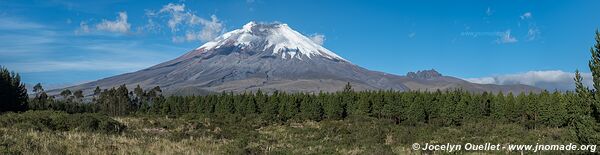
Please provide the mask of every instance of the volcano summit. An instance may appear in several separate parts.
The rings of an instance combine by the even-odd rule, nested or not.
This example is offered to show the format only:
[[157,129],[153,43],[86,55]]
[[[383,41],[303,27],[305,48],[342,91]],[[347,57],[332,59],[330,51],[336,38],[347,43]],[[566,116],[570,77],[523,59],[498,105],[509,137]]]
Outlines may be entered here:
[[474,92],[496,92],[500,91],[509,92],[516,92],[539,91],[537,88],[524,85],[486,85],[470,83],[464,80],[448,76],[443,76],[434,70],[425,71],[416,73],[412,72],[407,77],[369,70],[356,65],[325,48],[285,24],[262,24],[251,22],[241,28],[228,32],[209,42],[175,59],[138,71],[115,76],[67,88],[73,90],[83,90],[87,95],[97,86],[104,89],[124,84],[131,88],[137,85],[147,88],[159,86],[168,94],[185,95],[199,95],[217,92],[239,92],[260,90],[269,92],[276,90],[290,92],[317,92],[322,91],[329,92],[341,90],[346,83],[350,82],[355,90],[366,90],[391,89],[400,91],[450,89],[459,88]]

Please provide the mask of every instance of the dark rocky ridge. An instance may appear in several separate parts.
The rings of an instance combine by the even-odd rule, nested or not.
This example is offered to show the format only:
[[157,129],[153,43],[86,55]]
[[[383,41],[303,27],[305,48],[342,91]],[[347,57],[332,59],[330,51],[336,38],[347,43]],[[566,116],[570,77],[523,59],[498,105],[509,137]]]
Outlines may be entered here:
[[410,78],[417,79],[428,79],[440,77],[443,75],[433,69],[429,70],[426,70],[414,72],[408,72],[406,76]]

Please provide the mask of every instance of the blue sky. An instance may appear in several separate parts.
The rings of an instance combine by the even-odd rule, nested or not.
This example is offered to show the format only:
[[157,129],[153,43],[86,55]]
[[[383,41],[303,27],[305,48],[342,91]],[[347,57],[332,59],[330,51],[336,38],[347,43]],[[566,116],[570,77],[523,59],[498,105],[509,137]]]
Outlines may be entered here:
[[508,1],[371,1],[321,1],[316,0],[290,1],[248,0],[190,1],[90,1],[86,2],[54,0],[47,1],[11,0],[0,0],[0,64],[20,73],[26,83],[40,83],[56,87],[85,82],[145,68],[174,58],[225,32],[239,28],[249,21],[286,23],[296,30],[308,36],[319,36],[324,38],[323,46],[356,64],[369,69],[403,75],[407,72],[434,68],[443,74],[467,79],[473,82],[503,84],[523,83],[550,88],[570,88],[572,73],[576,68],[587,72],[589,49],[593,44],[594,31],[600,26],[600,15],[596,11],[600,1],[538,1],[530,0]]

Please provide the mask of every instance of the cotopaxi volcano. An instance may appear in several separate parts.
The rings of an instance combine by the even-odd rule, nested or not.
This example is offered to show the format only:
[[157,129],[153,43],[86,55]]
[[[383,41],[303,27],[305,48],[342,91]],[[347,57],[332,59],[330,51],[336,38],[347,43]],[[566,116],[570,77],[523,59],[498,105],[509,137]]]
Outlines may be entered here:
[[166,94],[188,95],[193,94],[199,95],[216,92],[239,92],[260,90],[269,92],[276,90],[290,92],[317,92],[322,91],[329,92],[341,90],[346,83],[350,82],[355,90],[368,90],[389,89],[402,91],[421,90],[454,89],[458,88],[474,92],[500,92],[516,92],[539,91],[539,88],[523,85],[486,85],[470,83],[464,80],[448,76],[443,76],[434,70],[422,71],[416,73],[412,72],[404,76],[395,75],[366,69],[356,65],[325,48],[285,24],[266,24],[251,22],[241,28],[228,32],[209,42],[175,59],[138,71],[106,78],[67,88],[73,90],[82,90],[87,94],[91,94],[92,90],[97,86],[103,89],[109,88],[124,84],[131,88],[137,85],[147,88],[160,86]]

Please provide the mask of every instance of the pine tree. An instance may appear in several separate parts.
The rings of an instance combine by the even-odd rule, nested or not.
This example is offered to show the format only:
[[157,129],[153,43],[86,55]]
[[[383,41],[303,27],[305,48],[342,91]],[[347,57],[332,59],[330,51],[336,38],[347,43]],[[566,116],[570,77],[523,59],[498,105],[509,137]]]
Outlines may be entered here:
[[399,97],[392,91],[388,91],[385,95],[385,103],[383,107],[383,112],[385,117],[391,119],[397,124],[399,124],[402,119],[401,120],[402,110],[401,103]]
[[491,104],[491,110],[493,118],[494,118],[498,121],[506,121],[507,119],[506,115],[507,111],[506,107],[504,106],[506,103],[504,94],[501,92],[499,92],[494,99]]
[[596,42],[594,46],[590,48],[591,56],[591,61],[590,59],[588,63],[591,73],[592,71],[593,83],[595,84],[593,84],[595,91],[599,91],[600,89],[600,32],[597,30],[595,34],[595,42]]
[[350,82],[347,82],[347,83],[344,88],[343,91],[344,92],[352,92],[353,90],[351,85]]
[[136,98],[140,101],[146,100],[145,99],[145,91],[139,86],[141,85],[137,85],[134,89],[134,91],[133,91],[135,95]]
[[576,89],[575,91],[577,95],[577,98],[573,101],[576,102],[574,106],[577,107],[577,111],[573,112],[578,114],[579,115],[590,115],[591,113],[591,103],[593,102],[591,96],[591,92],[588,87],[583,84],[583,79],[579,71],[577,69],[575,72],[574,82],[575,80]]
[[227,93],[223,92],[220,96],[219,94],[219,102],[216,103],[215,108],[215,113],[222,115],[224,115],[233,114],[235,111],[235,107],[233,103],[233,97],[232,99],[233,94],[231,93]]
[[93,95],[100,95],[101,91],[101,90],[97,85],[93,92]]
[[445,125],[460,125],[462,113],[458,112],[460,111],[459,106],[460,99],[463,95],[462,91],[459,89],[455,89],[447,94],[446,97],[445,102],[447,102],[445,105],[446,112],[446,116],[449,122]]
[[516,108],[519,108],[515,105],[517,104],[516,101],[515,97],[512,92],[509,92],[509,93],[506,97],[505,103],[502,106],[504,110],[506,118],[509,122],[513,123],[517,123],[519,120],[519,114]]
[[267,98],[262,108],[261,107],[263,117],[267,119],[268,120],[275,120],[279,119],[279,115],[278,110],[280,102],[279,97],[279,93],[278,91],[274,91],[272,95],[265,97]]
[[372,92],[362,92],[357,94],[357,98],[358,98],[354,105],[355,105],[356,108],[352,108],[354,109],[351,113],[352,115],[363,116],[369,116],[371,113],[372,109],[372,103],[370,100],[370,96],[374,93]]
[[42,83],[37,83],[33,88],[33,92],[37,94],[35,95],[39,95],[39,93],[44,92],[44,90],[41,84]]
[[409,100],[407,107],[404,112],[405,116],[404,120],[406,120],[408,124],[412,124],[413,125],[417,123],[418,122],[425,122],[425,118],[427,117],[425,113],[425,106],[424,108],[425,103],[424,99],[421,94],[420,92],[411,92],[406,95],[410,95],[405,98]]
[[300,112],[301,118],[308,120],[312,120],[319,121],[322,119],[323,115],[323,109],[320,103],[315,99],[314,95],[304,95],[300,105]]
[[565,102],[563,102],[565,97],[563,94],[557,91],[555,91],[552,95],[552,103],[554,103],[551,109],[553,112],[553,117],[552,115],[553,124],[552,122],[551,126],[559,127],[562,127],[566,125],[567,124],[566,119],[567,113],[566,109],[567,103]]
[[588,63],[591,73],[592,71],[593,85],[594,86],[593,97],[594,99],[591,105],[592,107],[592,115],[599,123],[600,121],[600,92],[599,94],[600,88],[600,31],[599,33],[596,29],[595,42],[594,46],[590,48],[591,56],[591,61],[590,59]]
[[324,94],[320,94],[323,95],[326,99],[324,103],[323,101],[323,105],[325,116],[326,118],[331,119],[340,119],[344,118],[347,113],[346,112],[345,106],[342,100],[341,94],[339,93],[334,93],[326,95]]
[[244,95],[242,95],[241,102],[242,106],[240,108],[240,113],[244,116],[248,115],[252,115],[257,114],[257,107],[258,109],[256,102],[254,95],[255,94],[250,94],[244,93]]
[[281,96],[281,100],[279,110],[279,115],[281,120],[284,121],[285,121],[294,117],[298,114],[299,109],[298,104],[299,104],[298,101],[299,101],[295,95],[288,94],[286,93],[282,93]]
[[28,101],[27,91],[24,84],[20,80],[20,75],[13,72],[9,72],[7,68],[0,66],[0,113],[11,111],[23,111],[27,110],[28,106]]

